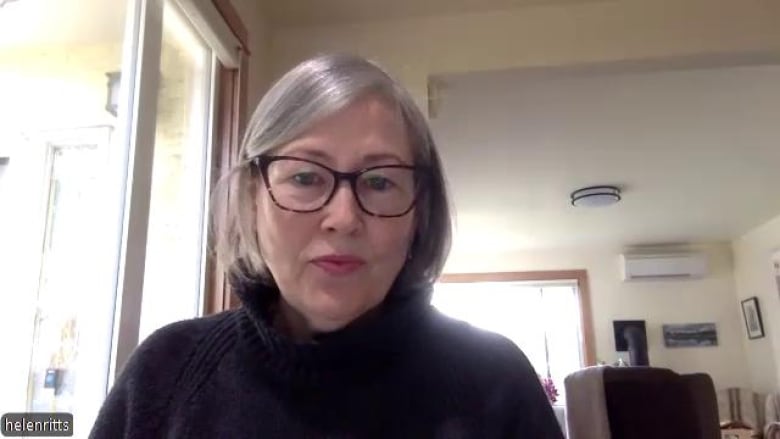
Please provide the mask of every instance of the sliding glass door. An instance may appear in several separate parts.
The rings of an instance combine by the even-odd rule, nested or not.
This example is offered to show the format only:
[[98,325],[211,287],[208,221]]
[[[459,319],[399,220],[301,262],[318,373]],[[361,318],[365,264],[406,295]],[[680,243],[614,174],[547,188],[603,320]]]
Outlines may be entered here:
[[74,413],[75,437],[85,437],[112,382],[134,348],[153,331],[170,322],[203,314],[203,280],[213,131],[218,73],[222,67],[237,68],[237,43],[211,2],[184,0],[83,0],[78,6],[57,0],[0,2],[0,160],[0,331],[3,351],[0,362],[0,412],[57,411]]
[[143,295],[139,339],[143,339],[156,329],[168,323],[197,315],[201,309],[202,299],[198,292],[202,291],[204,228],[208,190],[207,185],[210,156],[213,86],[215,82],[215,65],[212,52],[176,4],[169,0],[164,5],[160,68],[161,75],[158,85],[154,156],[144,276]]
[[[128,144],[120,137],[130,121],[127,100],[120,101],[119,84],[113,79],[121,73],[128,77],[122,48],[128,44],[126,28],[128,5],[125,1],[109,2],[90,0],[79,6],[56,0],[42,0],[35,2],[4,2],[0,10],[0,127],[0,159],[4,160],[0,196],[0,329],[3,351],[0,363],[0,412],[43,411],[73,412],[77,419],[89,421],[105,394],[112,348],[113,316],[116,297],[117,262],[121,251],[123,209],[125,205],[124,182],[118,176],[126,174]],[[84,437],[83,422],[75,422],[77,436]]]

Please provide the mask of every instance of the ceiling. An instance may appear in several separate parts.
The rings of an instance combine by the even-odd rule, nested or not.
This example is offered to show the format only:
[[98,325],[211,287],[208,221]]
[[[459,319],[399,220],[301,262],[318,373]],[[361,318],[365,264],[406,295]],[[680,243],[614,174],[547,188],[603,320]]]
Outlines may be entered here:
[[112,43],[121,41],[128,0],[14,0],[0,7],[0,49],[25,46],[55,44],[62,45],[78,43]]
[[[624,246],[719,241],[728,241],[780,214],[780,82],[780,65],[646,72],[509,72],[481,73],[444,77],[439,112],[432,125],[446,168],[457,212],[456,245],[474,249],[507,250],[602,245]],[[568,195],[575,189],[596,184],[615,184],[624,188],[624,200],[617,205],[599,209],[573,208]]]
[[475,12],[530,6],[569,3],[584,3],[608,0],[424,0],[326,0],[263,0],[263,8],[268,15],[272,24],[279,26],[296,26],[327,25],[366,21],[371,21]]

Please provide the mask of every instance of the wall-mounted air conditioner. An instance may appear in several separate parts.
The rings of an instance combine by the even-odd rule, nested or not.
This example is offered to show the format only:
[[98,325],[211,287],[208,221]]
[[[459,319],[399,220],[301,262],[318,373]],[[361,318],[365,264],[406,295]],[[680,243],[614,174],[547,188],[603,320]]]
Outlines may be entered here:
[[622,254],[621,259],[623,270],[623,281],[630,281],[668,279],[692,279],[704,277],[708,270],[708,261],[706,255],[697,253],[687,253],[685,254]]

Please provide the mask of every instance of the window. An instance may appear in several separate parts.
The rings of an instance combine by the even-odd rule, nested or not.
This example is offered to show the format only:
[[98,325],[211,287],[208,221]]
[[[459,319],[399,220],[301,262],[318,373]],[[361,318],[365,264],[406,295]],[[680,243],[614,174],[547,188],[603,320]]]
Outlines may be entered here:
[[570,279],[566,279],[565,272],[536,273],[506,273],[446,276],[434,287],[433,305],[443,313],[483,329],[504,335],[521,348],[541,377],[551,377],[560,394],[559,403],[565,402],[564,379],[568,374],[593,363],[592,347],[587,306],[582,305],[587,290],[584,273],[574,272]]
[[174,321],[195,317],[200,313],[204,250],[204,227],[206,219],[208,167],[211,138],[212,87],[216,79],[212,64],[212,52],[174,2],[166,1],[164,6],[160,69],[161,75],[158,87],[155,143],[144,279],[144,289],[139,336],[140,341],[158,328]]
[[[217,90],[239,96],[242,84],[233,80],[246,60],[242,52],[245,31],[240,38],[231,29],[241,29],[226,1],[160,0],[85,1],[80,9],[59,0],[40,0],[36,2],[8,2],[0,7],[0,140],[0,331],[5,334],[0,369],[0,413],[30,411],[65,411],[74,413],[75,438],[86,436],[113,378],[140,341],[165,323],[203,314],[207,207],[213,181],[211,155],[227,146],[227,154],[235,154],[235,146],[215,137],[216,121],[238,130],[239,104],[224,108],[214,102],[232,102]],[[234,17],[229,24],[222,17]]]
[[[75,413],[75,437],[84,437],[106,392],[111,355],[118,256],[121,252],[122,218],[125,201],[123,182],[115,177],[126,173],[128,144],[119,135],[129,123],[108,111],[108,72],[121,72],[131,77],[122,47],[128,38],[125,26],[130,0],[108,3],[91,1],[87,7],[74,8],[70,3],[52,0],[33,2],[7,2],[0,10],[0,143],[6,161],[0,192],[0,330],[4,335],[0,379],[0,412],[23,411],[67,411]],[[128,113],[126,104],[116,107],[122,115]]]

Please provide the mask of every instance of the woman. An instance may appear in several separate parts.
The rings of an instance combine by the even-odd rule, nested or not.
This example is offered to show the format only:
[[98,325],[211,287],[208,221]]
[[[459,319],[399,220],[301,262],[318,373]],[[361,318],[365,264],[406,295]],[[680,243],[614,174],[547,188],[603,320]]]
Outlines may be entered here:
[[243,308],[171,325],[157,331],[137,349],[107,398],[92,432],[94,438],[202,437],[207,438],[422,438],[563,437],[534,371],[522,352],[506,339],[442,316],[429,305],[433,283],[441,272],[450,241],[450,218],[441,163],[426,121],[407,92],[376,65],[353,56],[324,56],[305,61],[282,77],[263,98],[249,123],[238,165],[230,176],[239,195],[218,251]]

